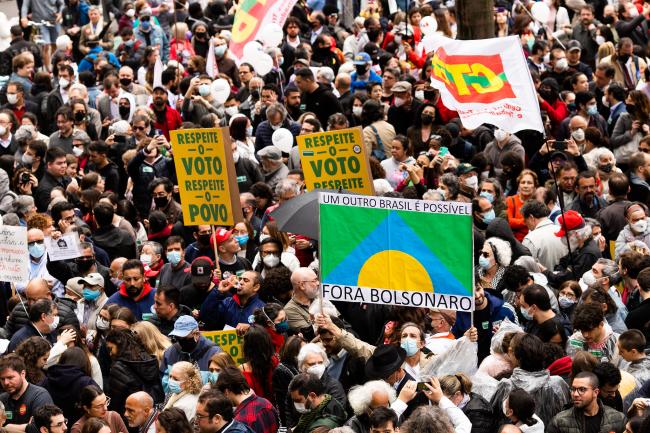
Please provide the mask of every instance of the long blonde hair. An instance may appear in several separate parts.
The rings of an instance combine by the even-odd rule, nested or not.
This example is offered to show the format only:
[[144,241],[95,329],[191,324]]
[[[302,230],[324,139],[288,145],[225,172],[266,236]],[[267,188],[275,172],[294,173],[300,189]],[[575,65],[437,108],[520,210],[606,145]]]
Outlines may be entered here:
[[131,326],[132,331],[136,333],[140,339],[149,354],[157,358],[159,365],[162,362],[165,350],[172,344],[168,337],[162,334],[155,325],[147,321],[139,321]]

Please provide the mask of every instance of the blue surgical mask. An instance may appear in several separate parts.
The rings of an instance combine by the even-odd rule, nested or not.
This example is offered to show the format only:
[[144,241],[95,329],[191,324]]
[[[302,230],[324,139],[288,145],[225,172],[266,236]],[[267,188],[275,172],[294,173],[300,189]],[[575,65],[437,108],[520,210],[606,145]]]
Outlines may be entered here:
[[289,325],[287,320],[285,320],[275,324],[275,328],[276,332],[280,333],[284,333],[288,331],[289,329]]
[[599,113],[598,112],[597,105],[591,105],[587,107],[587,114],[590,116],[594,116]]
[[34,258],[39,259],[44,255],[45,251],[45,247],[44,243],[37,243],[33,244],[30,244],[28,248],[30,256]]
[[178,381],[170,378],[168,382],[168,389],[170,393],[174,394],[178,394],[182,391],[180,386],[181,382]]
[[486,198],[492,205],[494,201],[494,195],[486,191],[484,191],[480,193],[480,196]]
[[209,383],[216,384],[219,374],[218,372],[209,372],[208,377],[208,381]]
[[178,251],[168,251],[166,255],[167,261],[173,266],[175,266],[179,264],[181,260],[181,253]]
[[406,338],[401,340],[401,346],[406,352],[407,356],[412,356],[416,354],[419,350],[416,339],[411,338]]
[[150,30],[151,26],[151,25],[150,21],[142,21],[141,20],[140,25],[142,29],[142,30],[146,31]]
[[249,235],[247,234],[243,235],[234,236],[235,238],[238,242],[240,246],[241,247],[245,246],[247,243],[249,239]]
[[214,47],[214,52],[216,57],[223,57],[224,53],[225,54],[227,47],[226,45],[222,45]]
[[490,267],[490,260],[487,258],[481,255],[479,258],[478,262],[480,267],[485,270],[489,269]]
[[482,215],[484,223],[488,224],[495,219],[495,213],[494,209],[492,209],[486,213]]
[[565,296],[559,296],[558,301],[560,307],[564,309],[570,308],[572,306],[576,303],[576,300],[571,299]]
[[101,292],[97,290],[92,290],[88,288],[84,288],[82,291],[82,295],[85,300],[92,301],[96,300],[101,294]]
[[200,96],[204,97],[209,95],[210,93],[210,85],[208,84],[201,84],[198,89]]

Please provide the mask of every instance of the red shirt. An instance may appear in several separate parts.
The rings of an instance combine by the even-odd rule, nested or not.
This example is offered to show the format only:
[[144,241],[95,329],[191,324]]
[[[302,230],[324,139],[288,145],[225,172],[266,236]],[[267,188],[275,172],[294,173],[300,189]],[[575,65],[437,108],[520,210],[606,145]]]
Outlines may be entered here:
[[18,122],[19,124],[22,123],[22,118],[25,112],[26,112],[26,108],[24,104],[20,109],[15,108],[11,110],[16,116],[18,118]]
[[[161,121],[156,117],[154,124],[154,128],[161,130],[168,141],[170,140],[170,136],[169,132],[173,130],[179,129],[182,125],[182,119],[180,113],[176,110],[167,104],[165,112],[165,119]],[[149,106],[156,113],[153,103]]]

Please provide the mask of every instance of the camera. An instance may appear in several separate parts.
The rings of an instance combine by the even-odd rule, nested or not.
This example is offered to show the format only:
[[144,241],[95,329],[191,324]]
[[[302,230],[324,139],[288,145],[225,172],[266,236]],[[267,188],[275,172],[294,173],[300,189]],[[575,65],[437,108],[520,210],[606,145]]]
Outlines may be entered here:
[[31,180],[31,178],[30,173],[26,172],[22,172],[20,176],[20,183],[22,184],[26,184],[30,182]]
[[115,135],[114,140],[117,143],[123,144],[126,143],[126,136],[122,135]]
[[557,151],[565,151],[567,148],[567,142],[564,140],[559,140],[555,142],[553,148]]

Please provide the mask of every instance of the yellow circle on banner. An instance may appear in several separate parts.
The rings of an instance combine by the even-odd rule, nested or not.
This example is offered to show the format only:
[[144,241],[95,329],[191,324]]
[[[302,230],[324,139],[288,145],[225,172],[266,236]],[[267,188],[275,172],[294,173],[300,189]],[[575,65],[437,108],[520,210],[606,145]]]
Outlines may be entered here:
[[426,270],[419,261],[412,256],[402,251],[394,250],[385,250],[371,256],[364,264],[359,273],[358,282],[358,286],[362,287],[384,289],[403,291],[429,291],[433,292],[434,289],[430,278]]

